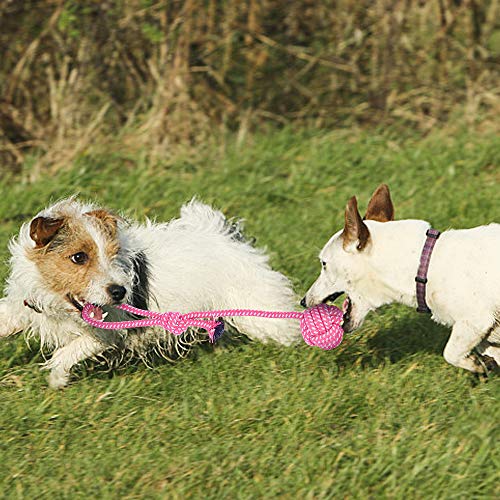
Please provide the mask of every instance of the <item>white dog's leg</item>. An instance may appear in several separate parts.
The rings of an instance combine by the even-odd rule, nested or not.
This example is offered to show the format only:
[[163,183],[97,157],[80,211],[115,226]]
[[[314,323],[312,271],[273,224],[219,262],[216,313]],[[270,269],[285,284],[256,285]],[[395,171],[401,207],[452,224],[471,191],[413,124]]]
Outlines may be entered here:
[[453,327],[451,335],[445,347],[443,354],[446,361],[452,365],[466,369],[473,372],[481,373],[485,370],[470,356],[471,350],[477,345],[479,336],[476,330],[467,321],[461,321],[456,323]]
[[484,354],[494,358],[497,365],[500,367],[500,326],[497,326],[488,337],[487,342],[490,344],[485,351]]
[[44,365],[44,369],[51,370],[48,378],[49,386],[53,389],[59,389],[65,387],[69,380],[71,368],[78,363],[83,360],[98,354],[105,350],[105,346],[93,338],[88,336],[83,336],[74,340],[68,344],[54,351],[52,358]]
[[26,328],[27,324],[25,311],[18,307],[14,307],[12,303],[6,298],[2,298],[0,301],[0,338],[9,336],[20,332]]
[[481,342],[477,347],[478,352],[494,359],[497,365],[500,367],[500,325],[493,329],[493,330],[488,337]]
[[494,359],[496,364],[500,367],[500,347],[494,346],[495,345],[491,345],[485,349],[483,353],[484,354],[489,357]]
[[481,353],[483,354],[493,358],[498,366],[500,366],[500,347],[490,345],[490,346],[486,347],[486,349]]

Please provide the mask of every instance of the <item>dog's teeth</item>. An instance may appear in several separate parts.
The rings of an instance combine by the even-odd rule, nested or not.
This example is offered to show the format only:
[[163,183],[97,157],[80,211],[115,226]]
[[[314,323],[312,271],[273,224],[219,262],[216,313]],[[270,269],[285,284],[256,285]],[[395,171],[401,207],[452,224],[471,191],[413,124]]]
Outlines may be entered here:
[[102,320],[103,320],[108,316],[109,312],[106,312],[102,314]]
[[89,316],[92,318],[94,318],[95,314],[93,311],[91,312],[90,312]]

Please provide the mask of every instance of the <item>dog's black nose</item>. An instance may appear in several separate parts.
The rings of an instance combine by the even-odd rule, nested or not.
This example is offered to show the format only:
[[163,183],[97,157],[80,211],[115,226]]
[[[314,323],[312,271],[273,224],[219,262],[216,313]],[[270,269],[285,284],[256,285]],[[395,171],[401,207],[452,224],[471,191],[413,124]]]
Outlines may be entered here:
[[306,296],[304,296],[300,302],[300,305],[305,308],[307,307],[306,300]]
[[126,293],[126,288],[122,286],[114,284],[108,286],[107,290],[113,301],[118,302],[119,302],[125,297]]

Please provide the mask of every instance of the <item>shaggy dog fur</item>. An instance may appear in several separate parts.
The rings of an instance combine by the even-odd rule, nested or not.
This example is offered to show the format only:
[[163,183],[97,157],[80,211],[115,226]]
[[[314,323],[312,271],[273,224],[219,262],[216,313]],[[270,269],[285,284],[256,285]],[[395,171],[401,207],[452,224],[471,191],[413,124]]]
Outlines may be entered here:
[[[22,226],[18,237],[11,241],[11,273],[7,281],[6,296],[0,300],[0,338],[24,331],[39,336],[42,348],[49,348],[54,353],[44,367],[50,370],[49,383],[52,388],[64,387],[68,382],[71,368],[80,361],[111,351],[117,356],[127,349],[141,355],[154,346],[159,346],[162,353],[168,357],[184,352],[189,341],[166,333],[162,328],[125,331],[106,331],[90,327],[81,319],[80,312],[86,301],[100,306],[115,320],[126,319],[123,312],[112,308],[112,304],[127,303],[146,310],[187,312],[197,310],[236,308],[256,308],[268,310],[294,310],[295,298],[290,283],[283,275],[270,269],[267,255],[253,247],[242,237],[240,224],[226,220],[223,214],[195,200],[182,207],[180,217],[167,223],[130,223],[108,211],[72,198],[61,201],[42,211],[32,220]],[[251,338],[264,342],[271,340],[287,345],[300,337],[298,321],[243,317],[225,319],[234,327]]]
[[[353,331],[360,326],[369,312],[385,304],[396,302],[417,307],[415,279],[429,223],[419,220],[394,221],[394,211],[388,187],[382,184],[373,195],[364,218],[358,213],[356,197],[351,198],[346,206],[344,228],[332,236],[320,253],[322,272],[302,301],[303,305],[312,306],[325,300],[338,297],[344,292],[347,296],[344,327],[345,332]],[[450,364],[475,372],[483,372],[485,367],[470,354],[473,349],[500,364],[500,224],[491,224],[470,229],[444,231],[438,239],[430,260],[426,301],[432,311],[432,318],[438,322],[452,327],[452,333],[444,351],[444,357]]]

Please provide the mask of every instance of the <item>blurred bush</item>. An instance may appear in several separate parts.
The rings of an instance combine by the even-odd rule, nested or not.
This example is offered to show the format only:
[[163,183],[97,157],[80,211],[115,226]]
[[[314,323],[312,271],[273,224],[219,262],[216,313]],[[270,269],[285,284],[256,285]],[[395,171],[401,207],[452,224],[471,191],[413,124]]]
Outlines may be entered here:
[[3,164],[20,165],[28,151],[41,151],[47,163],[62,162],[89,147],[99,136],[120,134],[121,143],[162,153],[178,142],[196,143],[206,141],[217,130],[236,130],[241,135],[265,122],[283,123],[298,122],[322,126],[402,122],[426,130],[461,112],[470,122],[487,115],[499,115],[500,16],[499,0],[226,0],[181,1],[151,0],[2,0],[0,4],[0,159]]

